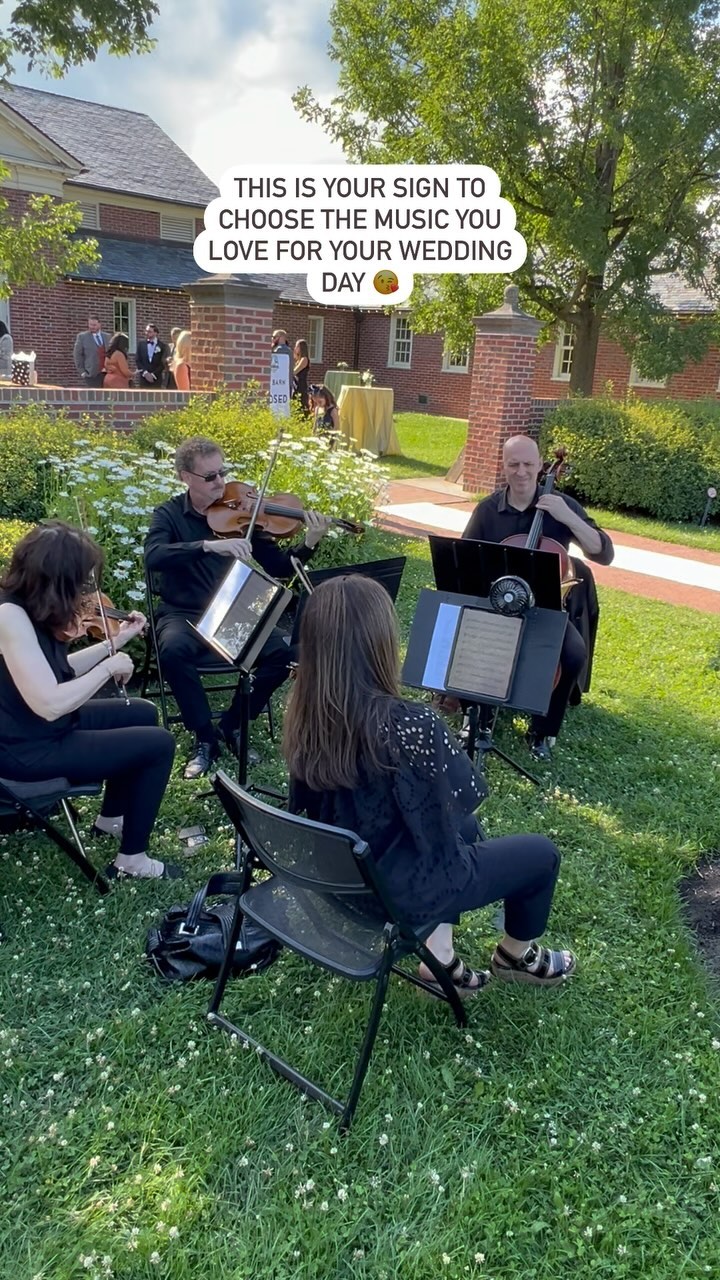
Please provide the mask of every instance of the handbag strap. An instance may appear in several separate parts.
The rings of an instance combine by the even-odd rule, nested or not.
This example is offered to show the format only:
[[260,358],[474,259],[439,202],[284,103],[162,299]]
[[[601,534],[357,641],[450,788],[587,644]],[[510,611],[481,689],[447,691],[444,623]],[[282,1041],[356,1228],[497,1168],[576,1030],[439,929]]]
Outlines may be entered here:
[[183,932],[191,933],[196,931],[200,915],[207,897],[226,894],[237,896],[243,887],[244,879],[243,872],[234,872],[216,873],[197,891],[190,904]]

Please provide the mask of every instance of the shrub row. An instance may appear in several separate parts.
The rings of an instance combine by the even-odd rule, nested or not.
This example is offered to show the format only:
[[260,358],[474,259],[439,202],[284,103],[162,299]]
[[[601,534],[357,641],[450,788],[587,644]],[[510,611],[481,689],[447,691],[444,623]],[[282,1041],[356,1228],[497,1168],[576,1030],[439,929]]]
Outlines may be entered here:
[[541,448],[544,455],[560,446],[566,446],[572,473],[567,485],[585,502],[604,507],[640,511],[664,520],[696,520],[704,510],[708,485],[720,486],[720,405],[712,401],[673,402],[668,400],[652,402],[631,398],[624,402],[610,399],[569,400],[556,408],[546,419],[541,432]]

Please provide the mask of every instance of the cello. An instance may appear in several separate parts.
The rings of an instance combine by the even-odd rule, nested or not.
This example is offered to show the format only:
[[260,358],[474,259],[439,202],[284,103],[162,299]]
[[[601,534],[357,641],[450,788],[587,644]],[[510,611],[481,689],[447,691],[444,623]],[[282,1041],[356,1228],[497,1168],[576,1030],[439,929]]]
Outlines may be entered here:
[[[528,550],[537,550],[555,552],[560,559],[561,598],[564,605],[569,589],[578,581],[574,576],[571,561],[567,550],[554,539],[543,535],[543,522],[544,512],[537,508],[528,534],[515,534],[503,539],[502,545],[522,547]],[[566,449],[558,448],[552,463],[544,465],[540,481],[540,497],[550,494],[556,482],[567,468]]]

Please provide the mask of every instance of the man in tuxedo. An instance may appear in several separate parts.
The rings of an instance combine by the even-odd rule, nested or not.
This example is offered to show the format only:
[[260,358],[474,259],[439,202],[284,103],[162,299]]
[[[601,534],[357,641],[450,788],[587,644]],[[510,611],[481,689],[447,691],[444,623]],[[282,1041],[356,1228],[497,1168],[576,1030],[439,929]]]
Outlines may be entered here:
[[74,362],[82,386],[93,387],[101,387],[103,383],[106,351],[109,344],[108,335],[102,331],[100,321],[97,315],[91,314],[88,318],[87,330],[80,332],[76,338],[74,348]]
[[165,344],[161,343],[159,339],[159,327],[155,324],[149,322],[146,326],[145,339],[138,342],[136,356],[136,377],[137,385],[144,389],[157,389],[162,387],[166,369],[165,363],[167,352]]

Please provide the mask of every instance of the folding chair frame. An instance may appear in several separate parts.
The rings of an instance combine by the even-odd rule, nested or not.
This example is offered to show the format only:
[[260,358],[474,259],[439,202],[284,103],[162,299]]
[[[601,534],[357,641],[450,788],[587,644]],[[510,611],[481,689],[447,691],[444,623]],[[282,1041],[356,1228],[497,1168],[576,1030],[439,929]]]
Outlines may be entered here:
[[[32,825],[39,828],[75,863],[87,880],[93,883],[99,893],[103,895],[109,892],[109,884],[102,874],[96,870],[88,858],[77,826],[78,815],[69,794],[58,795],[58,801],[72,836],[72,841],[44,814],[29,801],[18,796],[4,783],[0,783],[0,802],[4,801],[18,813],[30,821]],[[71,788],[73,795],[95,795],[100,793],[102,787],[89,784],[87,788]]]
[[[233,1035],[256,1052],[275,1072],[340,1117],[340,1133],[347,1133],[354,1117],[378,1032],[391,972],[451,1005],[458,1027],[467,1026],[467,1014],[456,988],[449,975],[413,927],[397,919],[389,918],[383,929],[384,949],[377,971],[369,980],[377,984],[348,1095],[344,1100],[335,1098],[278,1055],[256,1040],[220,1011],[230,973],[244,913],[257,920],[252,903],[252,878],[254,869],[271,870],[226,800],[226,794],[240,789],[220,770],[213,781],[215,791],[241,837],[245,858],[237,873],[237,898],[227,947],[208,1010],[208,1021]],[[352,833],[337,828],[336,834],[354,839],[353,854],[369,890],[373,891],[387,915],[392,917],[370,857],[368,846]],[[325,825],[271,808],[244,791],[241,798],[255,807],[275,815],[280,821],[308,828],[329,830]],[[423,962],[436,979],[441,992],[422,979],[399,966],[398,961],[411,955]],[[338,970],[318,959],[313,962],[333,973]],[[275,935],[288,949],[295,950],[286,938]],[[422,929],[423,938],[429,936],[436,924]],[[263,918],[260,923],[272,933],[272,929]],[[312,959],[298,947],[297,954]]]

